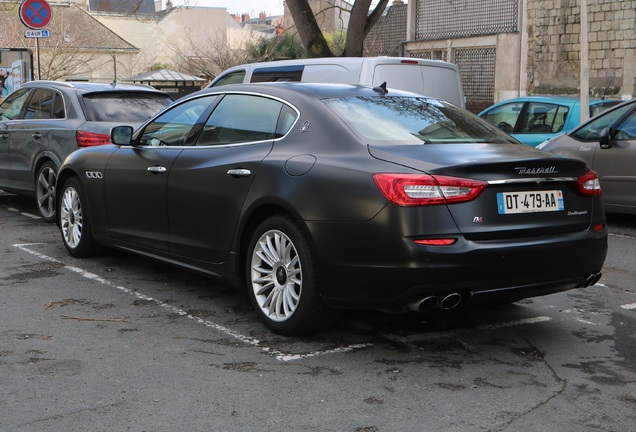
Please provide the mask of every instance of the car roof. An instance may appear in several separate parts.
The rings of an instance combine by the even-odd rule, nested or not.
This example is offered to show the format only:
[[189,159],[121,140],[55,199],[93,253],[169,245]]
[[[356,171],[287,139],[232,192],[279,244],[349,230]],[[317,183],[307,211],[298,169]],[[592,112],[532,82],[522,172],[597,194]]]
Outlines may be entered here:
[[22,87],[35,87],[43,85],[61,88],[81,90],[87,92],[114,91],[112,90],[129,91],[151,91],[159,93],[164,93],[148,85],[132,83],[104,83],[79,81],[75,82],[40,80],[36,80],[34,81],[30,81],[22,85]]
[[411,63],[417,63],[421,65],[430,65],[443,66],[451,68],[455,68],[455,64],[440,60],[426,59],[407,57],[377,56],[373,57],[327,57],[315,58],[293,59],[248,63],[235,66],[227,69],[226,71],[241,69],[245,69],[250,67],[261,68],[292,66],[300,66],[328,64],[341,65],[351,67],[359,67],[363,64],[398,64],[406,62]]
[[[368,86],[337,83],[315,83],[293,82],[268,82],[266,83],[231,84],[204,89],[186,97],[201,94],[235,92],[260,93],[269,94],[273,96],[283,97],[298,94],[311,95],[318,98],[353,97],[367,96],[369,97],[383,95],[380,91]],[[436,99],[421,95],[400,90],[395,90],[388,88],[387,96],[399,96],[422,97],[429,99]]]
[[[513,102],[559,102],[580,103],[580,98],[575,96],[527,96],[525,97],[520,97],[508,99],[502,101],[493,105],[496,105]],[[617,99],[590,98],[589,101],[590,104],[618,101]]]

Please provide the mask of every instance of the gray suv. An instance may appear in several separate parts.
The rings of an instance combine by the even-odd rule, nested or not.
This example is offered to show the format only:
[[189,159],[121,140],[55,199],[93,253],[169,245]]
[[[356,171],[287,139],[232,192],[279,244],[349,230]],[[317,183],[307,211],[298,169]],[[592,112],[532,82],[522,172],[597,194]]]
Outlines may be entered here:
[[58,170],[67,155],[79,148],[110,143],[110,127],[121,124],[139,125],[173,101],[170,96],[149,86],[137,84],[115,84],[79,82],[33,81],[25,84],[9,95],[0,105],[0,189],[8,192],[36,197],[38,210],[45,221],[55,220],[55,185]]

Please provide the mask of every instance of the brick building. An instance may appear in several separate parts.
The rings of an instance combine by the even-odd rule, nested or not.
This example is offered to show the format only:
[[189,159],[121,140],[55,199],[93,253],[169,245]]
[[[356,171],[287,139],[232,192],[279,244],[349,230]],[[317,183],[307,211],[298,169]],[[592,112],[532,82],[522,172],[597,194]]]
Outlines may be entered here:
[[[495,102],[517,96],[540,94],[549,95],[578,95],[580,86],[580,0],[412,0],[406,5],[392,4],[375,33],[371,32],[365,41],[366,46],[382,46],[381,40],[399,55],[452,61],[460,67],[469,109],[477,112]],[[631,99],[636,93],[636,0],[597,0],[588,2],[589,87],[591,95]],[[402,43],[396,43],[395,31],[402,32]],[[402,24],[406,8],[406,25]],[[375,55],[383,53],[376,51],[369,54]]]

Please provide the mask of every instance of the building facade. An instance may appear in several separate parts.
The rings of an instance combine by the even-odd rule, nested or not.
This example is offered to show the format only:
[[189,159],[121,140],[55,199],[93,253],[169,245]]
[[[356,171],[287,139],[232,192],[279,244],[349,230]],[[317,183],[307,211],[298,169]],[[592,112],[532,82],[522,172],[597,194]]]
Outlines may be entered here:
[[[447,60],[457,64],[462,74],[469,109],[476,112],[495,102],[517,96],[534,95],[578,95],[580,87],[581,29],[580,0],[412,0],[408,5],[406,34],[401,53],[407,56]],[[592,96],[631,99],[636,92],[636,0],[597,0],[588,2],[589,89]]]

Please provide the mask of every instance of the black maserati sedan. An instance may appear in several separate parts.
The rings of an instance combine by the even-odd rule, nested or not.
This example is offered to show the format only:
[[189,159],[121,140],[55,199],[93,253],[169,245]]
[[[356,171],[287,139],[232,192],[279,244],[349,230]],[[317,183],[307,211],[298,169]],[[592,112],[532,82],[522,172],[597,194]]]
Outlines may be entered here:
[[135,130],[127,125],[111,129],[112,144],[75,151],[66,160],[58,174],[57,220],[65,247],[73,257],[96,255],[105,247],[118,248],[212,276],[246,290],[258,315],[273,332],[286,335],[310,334],[333,324],[342,310],[361,308],[395,311],[446,309],[481,303],[505,303],[595,284],[599,280],[607,251],[607,230],[598,177],[584,161],[552,155],[522,144],[467,111],[440,100],[389,89],[336,84],[270,83],[229,85],[200,91],[178,101]]

